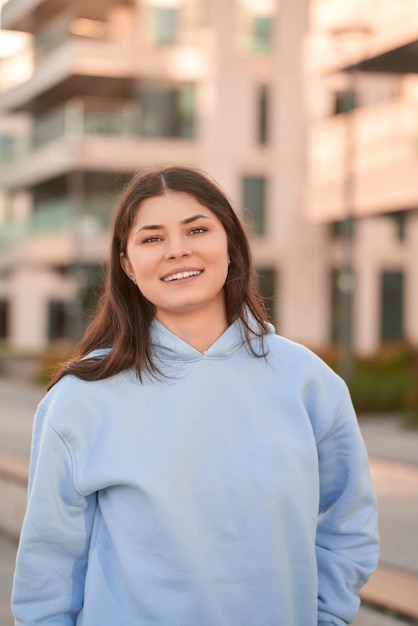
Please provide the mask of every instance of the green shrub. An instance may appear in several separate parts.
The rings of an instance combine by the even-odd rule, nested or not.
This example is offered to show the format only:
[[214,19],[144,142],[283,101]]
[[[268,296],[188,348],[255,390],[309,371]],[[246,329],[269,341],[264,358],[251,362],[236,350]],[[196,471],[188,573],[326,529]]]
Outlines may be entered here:
[[35,382],[44,385],[48,383],[52,375],[61,364],[65,362],[71,357],[73,350],[73,346],[70,344],[62,344],[52,347],[40,357],[38,367],[35,374]]
[[[353,375],[348,384],[355,408],[358,413],[372,413],[401,412],[408,417],[408,423],[418,426],[418,351],[405,344],[387,344],[375,356],[367,358],[355,358]],[[319,355],[336,371],[339,371],[338,349],[332,348]]]

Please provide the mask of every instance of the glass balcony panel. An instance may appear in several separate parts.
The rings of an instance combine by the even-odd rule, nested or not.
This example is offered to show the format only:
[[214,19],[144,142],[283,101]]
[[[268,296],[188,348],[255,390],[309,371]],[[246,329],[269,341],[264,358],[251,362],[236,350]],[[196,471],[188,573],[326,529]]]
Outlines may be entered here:
[[140,101],[85,99],[72,99],[63,105],[36,118],[31,131],[9,141],[5,139],[0,145],[0,163],[10,163],[46,145],[63,138],[87,135],[108,135],[130,137],[151,137],[192,139],[195,133],[194,112],[194,84],[186,84],[175,86],[167,85],[163,86],[151,83],[144,85]]
[[26,225],[24,222],[10,221],[9,222],[5,222],[0,225],[0,250],[2,250],[12,246],[19,242],[25,235],[26,231]]
[[29,221],[29,234],[43,234],[49,232],[75,231],[78,233],[84,230],[97,232],[107,226],[113,206],[113,201],[109,199],[108,194],[93,194],[86,197],[80,206],[76,206],[75,202],[70,198],[62,198],[40,204],[34,207],[33,213]]
[[29,219],[24,221],[8,221],[0,225],[0,250],[17,244],[27,238],[37,236],[61,232],[73,233],[78,235],[84,233],[89,234],[96,233],[107,227],[114,204],[114,200],[109,198],[108,194],[93,194],[86,197],[81,206],[77,207],[71,198],[63,198],[45,202],[35,206]]
[[4,135],[0,135],[0,162],[6,163],[10,162],[13,158],[14,146],[15,141],[13,137],[8,136]]
[[53,141],[65,135],[66,127],[66,122],[65,109],[64,107],[56,109],[37,119],[33,128],[32,137],[32,147],[35,149]]
[[131,136],[129,135],[137,136],[141,134],[141,112],[139,107],[123,110],[116,111],[90,110],[85,112],[84,121],[84,134],[105,134]]
[[74,204],[71,199],[63,198],[65,199],[51,201],[35,206],[32,214],[27,223],[28,226],[27,235],[35,235],[44,234],[50,232],[57,232],[71,230],[74,219]]

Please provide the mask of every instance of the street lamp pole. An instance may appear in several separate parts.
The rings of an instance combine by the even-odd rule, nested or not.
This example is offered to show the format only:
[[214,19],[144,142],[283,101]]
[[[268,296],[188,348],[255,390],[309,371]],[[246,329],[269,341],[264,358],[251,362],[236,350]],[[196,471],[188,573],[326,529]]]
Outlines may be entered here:
[[[344,209],[344,217],[341,225],[342,229],[342,259],[337,284],[339,292],[340,309],[339,330],[340,356],[340,373],[347,382],[351,379],[354,373],[353,318],[354,292],[355,288],[354,259],[355,190],[356,127],[356,112],[358,89],[358,61],[347,69],[348,84],[343,102],[343,112],[345,116],[345,134],[343,163],[344,171],[343,197]],[[330,31],[331,37],[341,45],[349,46],[358,45],[359,39],[363,40],[372,33],[370,26],[363,24],[348,24]]]
[[345,214],[342,223],[342,260],[338,280],[341,306],[340,313],[340,369],[342,377],[348,382],[354,374],[353,325],[353,311],[355,282],[354,267],[354,223],[355,195],[355,170],[356,126],[355,113],[357,93],[357,71],[354,67],[347,73],[350,79],[346,96],[344,109],[345,119],[344,166],[344,186],[343,193]]

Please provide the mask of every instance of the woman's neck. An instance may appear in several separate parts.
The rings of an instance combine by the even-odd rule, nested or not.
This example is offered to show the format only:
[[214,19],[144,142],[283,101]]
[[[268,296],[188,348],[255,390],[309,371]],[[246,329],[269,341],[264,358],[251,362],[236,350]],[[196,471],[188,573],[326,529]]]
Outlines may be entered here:
[[181,315],[166,315],[160,312],[156,316],[159,322],[163,324],[168,330],[200,352],[204,354],[217,339],[224,333],[228,326],[225,313],[210,314],[206,313],[198,314],[195,312],[188,315],[183,312]]

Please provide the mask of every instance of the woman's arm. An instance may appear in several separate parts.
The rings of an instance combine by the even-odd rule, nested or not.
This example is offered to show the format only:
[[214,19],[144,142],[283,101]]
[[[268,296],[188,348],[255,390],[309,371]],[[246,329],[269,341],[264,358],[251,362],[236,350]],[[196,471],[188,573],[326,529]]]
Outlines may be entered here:
[[377,527],[376,499],[370,475],[368,458],[348,391],[344,385],[344,393],[338,408],[318,443],[320,483],[320,507],[316,543],[319,588],[318,597],[318,624],[332,624],[344,626],[353,622],[359,607],[358,591],[377,567],[379,542]]
[[73,626],[83,603],[84,584],[91,529],[94,517],[96,502],[96,494],[86,497],[79,492],[76,487],[71,453],[65,441],[48,422],[43,411],[39,408],[35,421],[30,473],[28,506],[21,535],[17,558],[12,599],[12,607],[16,626]]

